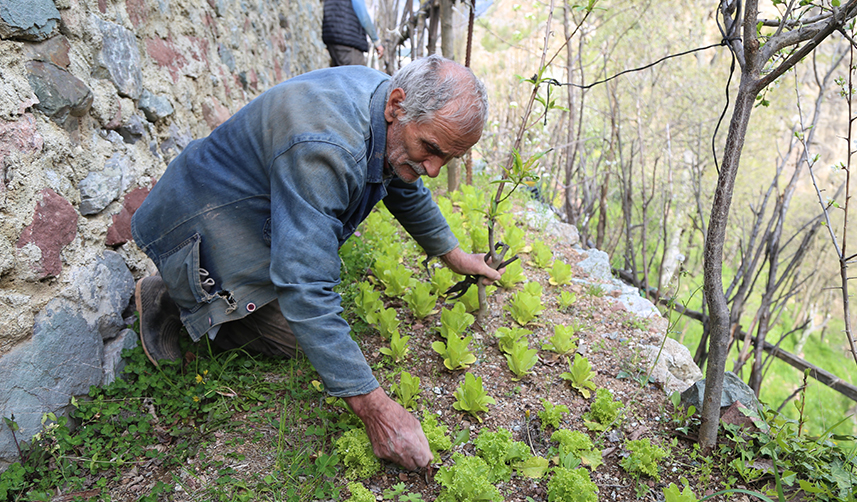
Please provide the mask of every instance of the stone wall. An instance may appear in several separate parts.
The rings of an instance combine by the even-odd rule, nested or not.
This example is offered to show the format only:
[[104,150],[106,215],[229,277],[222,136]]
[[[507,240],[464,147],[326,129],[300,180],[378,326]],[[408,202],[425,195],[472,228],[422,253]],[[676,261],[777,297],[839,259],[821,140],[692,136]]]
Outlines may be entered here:
[[[24,438],[38,432],[43,412],[63,412],[73,395],[86,394],[90,386],[110,382],[122,365],[120,352],[136,343],[135,333],[125,329],[133,315],[132,298],[135,279],[152,272],[152,265],[131,242],[129,219],[168,164],[191,139],[202,137],[264,90],[291,76],[328,65],[320,34],[322,0],[3,0],[0,9],[0,283],[0,417],[15,417]],[[16,457],[11,431],[0,420],[0,470]]]

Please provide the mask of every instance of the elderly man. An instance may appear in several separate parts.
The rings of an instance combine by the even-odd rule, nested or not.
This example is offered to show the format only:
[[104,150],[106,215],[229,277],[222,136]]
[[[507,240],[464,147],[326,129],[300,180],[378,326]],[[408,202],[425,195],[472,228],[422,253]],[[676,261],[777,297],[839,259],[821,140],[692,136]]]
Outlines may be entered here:
[[151,361],[179,359],[178,336],[182,324],[195,341],[207,334],[219,346],[275,356],[293,356],[298,345],[319,373],[331,395],[342,397],[364,423],[376,454],[411,469],[428,465],[432,457],[418,421],[381,390],[342,317],[339,295],[333,291],[341,273],[338,250],[380,199],[430,256],[439,256],[454,272],[498,280],[501,274],[487,265],[483,255],[463,252],[419,176],[436,177],[447,161],[466,152],[480,138],[487,111],[486,89],[467,68],[433,55],[409,64],[393,77],[364,67],[351,66],[314,71],[288,80],[263,93],[203,139],[190,143],[172,163],[132,219],[134,241],[158,266],[159,274],[138,281],[136,293],[143,346]]

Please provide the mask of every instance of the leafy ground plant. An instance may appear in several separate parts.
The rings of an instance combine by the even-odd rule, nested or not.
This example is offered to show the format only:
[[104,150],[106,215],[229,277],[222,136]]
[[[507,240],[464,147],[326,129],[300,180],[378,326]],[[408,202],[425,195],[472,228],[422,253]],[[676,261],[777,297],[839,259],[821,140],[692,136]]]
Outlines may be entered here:
[[515,376],[513,380],[519,380],[531,372],[532,369],[538,361],[538,351],[534,349],[529,349],[528,344],[525,340],[521,340],[513,344],[509,352],[504,354],[509,368]]
[[340,457],[345,468],[345,477],[349,479],[359,479],[366,478],[371,476],[380,470],[381,466],[379,459],[374,455],[372,446],[364,428],[354,428],[344,433],[335,443],[335,447],[337,452]]
[[569,469],[562,467],[555,468],[547,486],[549,502],[597,502],[597,498],[598,488],[591,480],[589,473],[584,469],[580,468],[574,469]]
[[596,391],[596,398],[590,407],[590,411],[583,415],[584,421],[584,425],[591,430],[600,431],[607,430],[617,419],[624,404],[620,401],[614,401],[613,396],[608,389],[600,388]]
[[416,400],[420,392],[420,378],[412,375],[406,371],[402,371],[400,375],[400,379],[398,384],[395,383],[391,384],[391,389],[396,396],[398,402],[407,409],[412,409],[416,407]]
[[554,286],[565,285],[571,283],[572,275],[571,266],[560,260],[555,260],[550,271],[550,276],[549,283]]
[[662,459],[669,455],[668,451],[652,444],[649,438],[644,439],[628,441],[624,445],[631,454],[620,461],[620,464],[633,478],[638,479],[643,475],[649,476],[657,480],[660,479],[658,468],[658,462]]
[[510,327],[501,326],[496,330],[494,335],[497,340],[500,351],[507,354],[511,351],[513,346],[523,339],[532,334],[532,331],[522,328],[516,327],[508,328]]
[[577,341],[580,338],[574,336],[576,332],[576,326],[554,325],[554,335],[550,337],[547,343],[542,347],[546,350],[552,351],[561,356],[569,356],[577,350]]
[[551,403],[546,399],[542,399],[543,411],[539,411],[538,415],[543,425],[550,425],[555,429],[559,429],[561,420],[563,415],[569,413],[569,408],[565,405],[555,405]]
[[574,363],[571,362],[570,358],[566,358],[569,368],[569,372],[563,372],[560,377],[570,382],[571,386],[581,393],[585,398],[589,398],[591,394],[590,390],[595,390],[596,384],[591,380],[594,375],[590,364],[588,360],[579,354],[575,354]]
[[530,260],[532,264],[541,269],[547,269],[553,263],[553,254],[550,248],[541,240],[534,240],[531,246]]
[[441,467],[434,478],[443,488],[437,500],[439,502],[494,501],[499,502],[504,500],[497,488],[489,480],[490,469],[482,458],[477,456],[466,456],[457,452],[452,455],[453,465]]
[[442,356],[444,365],[448,370],[458,370],[465,369],[476,361],[476,357],[469,348],[469,344],[473,336],[467,336],[462,338],[457,335],[450,334],[446,342],[436,341],[432,343],[432,349]]
[[539,296],[534,295],[526,290],[521,290],[516,293],[504,307],[519,325],[524,326],[533,320],[543,311],[544,307]]
[[481,424],[482,419],[479,413],[488,411],[487,405],[496,403],[495,399],[487,394],[483,385],[482,377],[475,377],[471,372],[466,373],[464,382],[454,391],[454,396],[457,400],[453,403],[453,407],[457,410],[466,412],[477,418]]
[[417,319],[423,319],[429,315],[436,312],[435,308],[438,296],[431,293],[431,285],[420,281],[412,280],[410,288],[404,295],[404,299],[412,312]]
[[387,355],[394,363],[398,363],[405,359],[409,351],[408,341],[410,340],[410,336],[401,336],[398,329],[395,329],[392,333],[389,347],[381,347],[379,350],[382,354]]

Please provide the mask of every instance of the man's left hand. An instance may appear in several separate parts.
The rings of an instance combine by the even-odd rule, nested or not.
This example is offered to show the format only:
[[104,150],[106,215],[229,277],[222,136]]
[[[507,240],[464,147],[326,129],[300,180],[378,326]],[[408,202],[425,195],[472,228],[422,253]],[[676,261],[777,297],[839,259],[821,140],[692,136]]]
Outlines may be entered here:
[[496,270],[487,264],[485,258],[485,254],[473,254],[467,253],[457,247],[450,252],[439,257],[452,271],[462,275],[482,276],[482,280],[483,284],[487,285],[500,279],[505,269]]

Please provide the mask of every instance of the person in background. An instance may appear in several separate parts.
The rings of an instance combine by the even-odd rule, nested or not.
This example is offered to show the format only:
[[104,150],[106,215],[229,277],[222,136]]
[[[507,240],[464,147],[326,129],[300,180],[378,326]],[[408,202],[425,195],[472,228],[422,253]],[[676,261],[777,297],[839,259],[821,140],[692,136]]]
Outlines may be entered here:
[[363,0],[324,0],[324,10],[322,28],[322,38],[331,57],[331,66],[358,65],[366,65],[365,54],[369,49],[367,34],[371,40],[379,58],[383,57],[384,51],[371,19],[367,11]]

